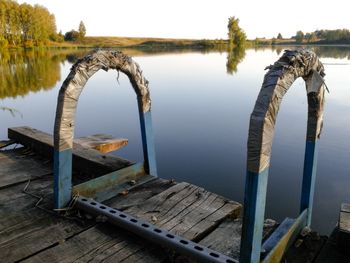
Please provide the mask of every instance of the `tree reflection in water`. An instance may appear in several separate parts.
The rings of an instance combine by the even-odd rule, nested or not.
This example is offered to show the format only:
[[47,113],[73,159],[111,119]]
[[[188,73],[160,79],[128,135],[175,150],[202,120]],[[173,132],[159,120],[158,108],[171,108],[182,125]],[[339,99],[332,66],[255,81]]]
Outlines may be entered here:
[[245,47],[241,46],[237,46],[230,50],[232,51],[227,53],[227,57],[226,68],[228,74],[233,74],[237,72],[237,67],[240,62],[242,62],[245,56]]
[[73,52],[70,50],[35,50],[13,51],[1,50],[0,55],[0,99],[11,97],[14,98],[18,96],[24,96],[30,92],[37,92],[43,90],[48,90],[54,87],[61,78],[60,63],[63,63],[67,59],[67,55]]

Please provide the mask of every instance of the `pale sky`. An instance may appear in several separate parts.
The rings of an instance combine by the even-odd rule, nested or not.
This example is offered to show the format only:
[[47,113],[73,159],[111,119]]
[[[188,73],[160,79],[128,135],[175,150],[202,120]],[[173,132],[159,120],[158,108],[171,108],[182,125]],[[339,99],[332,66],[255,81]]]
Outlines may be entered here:
[[291,1],[275,0],[256,1],[210,0],[126,0],[18,0],[19,3],[39,4],[48,8],[50,12],[55,14],[56,18],[57,29],[64,33],[72,29],[77,30],[80,21],[83,21],[87,29],[87,36],[119,36],[142,37],[187,38],[204,39],[227,38],[227,23],[228,17],[233,16],[240,18],[240,25],[246,32],[249,39],[257,37],[276,37],[279,32],[285,37],[289,37],[295,34],[297,30],[309,32],[319,29],[332,29],[345,28],[350,29],[349,9],[346,0],[319,1],[313,0],[295,0]]

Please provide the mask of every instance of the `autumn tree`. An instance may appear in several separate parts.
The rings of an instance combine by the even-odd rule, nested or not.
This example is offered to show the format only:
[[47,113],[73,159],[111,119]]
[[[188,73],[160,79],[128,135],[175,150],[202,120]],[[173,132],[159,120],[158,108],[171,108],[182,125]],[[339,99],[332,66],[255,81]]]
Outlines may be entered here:
[[25,3],[19,5],[16,1],[10,0],[0,0],[0,47],[4,47],[8,44],[12,46],[20,46],[18,45],[28,46],[39,45],[48,41],[52,36],[56,35],[56,24],[54,15],[49,12],[45,7],[38,5],[33,6]]
[[244,46],[246,39],[246,35],[244,31],[240,28],[239,23],[239,19],[233,16],[228,19],[228,30],[229,46],[229,50],[231,50],[236,46]]

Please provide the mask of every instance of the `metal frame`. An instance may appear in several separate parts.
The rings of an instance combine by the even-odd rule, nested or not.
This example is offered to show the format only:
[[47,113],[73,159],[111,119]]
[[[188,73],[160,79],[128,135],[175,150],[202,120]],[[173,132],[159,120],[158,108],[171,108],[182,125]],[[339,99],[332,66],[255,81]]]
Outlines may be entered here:
[[[311,225],[313,200],[317,165],[318,139],[322,125],[324,82],[322,77],[323,67],[314,53],[303,50],[287,51],[275,65],[271,66],[270,71],[265,75],[265,79],[251,118],[248,146],[252,144],[249,140],[259,145],[252,150],[255,150],[248,159],[245,190],[240,262],[245,263],[274,262],[280,262],[284,253],[303,228]],[[280,100],[298,75],[295,72],[305,79],[308,93],[308,120],[304,164],[302,189],[301,194],[300,213],[296,219],[287,218],[274,232],[266,242],[262,245],[262,237],[264,218],[270,154],[268,147],[263,148],[263,144],[272,144],[272,138],[266,139],[266,133],[273,134],[274,126],[278,111]],[[303,58],[299,61],[311,61],[315,64],[292,64],[293,59],[298,56]],[[291,57],[289,68],[292,72],[288,72],[284,66]],[[261,168],[267,163],[267,167]]]
[[[157,171],[152,124],[151,109],[148,86],[148,81],[142,76],[142,72],[137,64],[130,58],[120,52],[104,51],[98,51],[78,61],[72,68],[71,72],[61,87],[56,113],[56,117],[54,137],[55,144],[54,151],[54,202],[55,208],[63,208],[68,204],[72,197],[72,190],[75,193],[83,193],[89,197],[95,197],[101,201],[105,200],[126,189],[133,188],[124,184],[128,181],[146,182],[157,177]],[[69,142],[70,139],[65,140],[61,138],[61,134],[62,130],[68,130],[73,136],[74,130],[71,124],[74,120],[75,116],[75,108],[70,108],[66,109],[67,104],[66,100],[71,99],[75,104],[78,100],[80,93],[89,77],[100,69],[106,70],[106,64],[109,68],[120,70],[128,76],[137,96],[139,117],[142,141],[144,160],[141,164],[136,164],[96,178],[72,188],[72,142]],[[72,116],[69,116],[71,123],[62,125],[63,121],[63,114],[64,110],[72,112]],[[79,74],[86,69],[91,70],[79,76]],[[90,61],[95,64],[93,66],[89,65]],[[72,98],[72,92],[76,92]],[[59,145],[63,142],[63,146]]]
[[[139,103],[139,114],[144,160],[141,166],[138,165],[139,170],[137,170],[133,173],[134,177],[130,177],[129,167],[124,168],[104,176],[101,176],[89,181],[74,188],[76,193],[85,193],[87,192],[94,193],[88,197],[96,197],[101,201],[105,200],[126,189],[120,189],[114,188],[114,190],[108,189],[112,180],[109,179],[116,180],[127,176],[132,180],[137,179],[137,175],[141,174],[141,168],[145,175],[150,175],[147,180],[150,180],[157,176],[156,160],[152,126],[152,122],[151,111],[143,113],[142,108]],[[71,199],[72,193],[72,149],[61,151],[54,149],[54,192],[55,208],[61,208],[67,205]],[[105,187],[99,187],[103,181],[106,182]],[[88,188],[81,189],[85,186],[88,186]],[[93,189],[99,190],[94,192]]]

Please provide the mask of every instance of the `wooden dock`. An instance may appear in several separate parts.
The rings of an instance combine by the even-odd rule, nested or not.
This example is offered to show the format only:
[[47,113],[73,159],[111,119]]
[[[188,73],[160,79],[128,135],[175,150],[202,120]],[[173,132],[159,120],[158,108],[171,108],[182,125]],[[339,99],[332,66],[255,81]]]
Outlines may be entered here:
[[[53,139],[50,135],[28,127],[8,129],[12,145],[0,151],[0,248],[1,262],[147,262],[194,262],[189,259],[143,239],[127,231],[104,222],[103,218],[93,218],[76,210],[58,212],[53,210],[53,182],[52,161],[48,152]],[[184,182],[178,182],[158,178],[119,194],[103,203],[109,206],[121,210],[138,218],[151,222],[157,226],[238,260],[240,244],[242,221],[240,216],[242,207],[239,203],[210,192],[200,187]],[[315,238],[309,235],[299,247],[292,246],[286,256],[289,262],[304,262],[303,258],[307,257],[313,260],[318,256],[318,261],[306,261],[323,263],[344,261],[326,261],[330,253],[321,252],[321,248],[330,249],[335,233],[328,243],[325,237]],[[83,166],[88,163],[91,171],[99,172],[117,168],[132,163],[114,156],[104,154],[90,149],[77,146],[78,150],[75,154],[81,158],[79,164]],[[81,171],[79,166],[75,166],[73,180],[75,185],[91,178]],[[278,225],[272,220],[266,220],[264,230],[264,240]],[[339,258],[344,259],[343,253],[333,251]],[[21,142],[25,147],[19,146],[14,142]],[[107,165],[101,170],[104,160]],[[79,154],[85,149],[84,155]]]
[[[161,262],[174,256],[173,254],[132,234],[111,225],[71,211],[58,213],[53,210],[53,181],[52,162],[50,158],[35,151],[28,144],[20,148],[0,151],[0,248],[1,262],[114,262]],[[185,182],[177,183],[172,180],[155,179],[138,187],[118,195],[105,202],[109,206],[122,210],[134,216],[148,221],[171,232],[215,249],[221,249],[233,256],[238,257],[240,235],[239,230],[241,224],[239,217],[242,207],[239,203],[232,201],[194,185]],[[22,131],[16,138],[22,138],[31,131],[33,136],[35,130],[27,128],[20,128],[10,130],[11,138],[15,137],[15,131]],[[79,184],[84,176],[79,169],[80,175],[72,181]],[[228,241],[224,244],[218,241],[226,236]],[[96,171],[100,169],[101,163],[96,161]],[[94,160],[88,159],[91,167]],[[104,155],[100,154],[101,159],[105,160]],[[44,136],[43,144],[47,143]],[[94,152],[96,157],[100,153]],[[84,163],[86,159],[79,160]],[[218,239],[219,234],[222,238]]]

